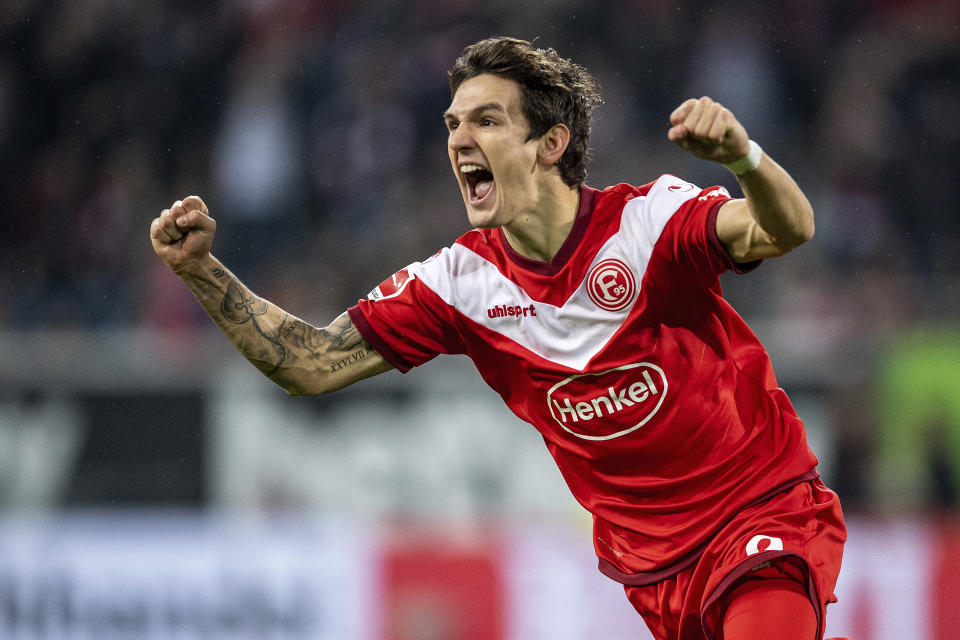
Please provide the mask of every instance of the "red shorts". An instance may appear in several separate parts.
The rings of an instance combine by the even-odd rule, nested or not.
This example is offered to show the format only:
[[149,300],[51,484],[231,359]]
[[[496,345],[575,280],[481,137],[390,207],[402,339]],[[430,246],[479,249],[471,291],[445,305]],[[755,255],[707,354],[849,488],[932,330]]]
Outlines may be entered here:
[[742,580],[751,578],[786,577],[799,582],[807,592],[818,616],[818,639],[823,637],[826,604],[836,601],[833,591],[839,573],[846,532],[838,497],[817,479],[795,485],[763,502],[746,508],[720,530],[710,541],[696,562],[668,578],[645,586],[625,586],[627,596],[658,640],[715,640],[721,637],[725,595]]

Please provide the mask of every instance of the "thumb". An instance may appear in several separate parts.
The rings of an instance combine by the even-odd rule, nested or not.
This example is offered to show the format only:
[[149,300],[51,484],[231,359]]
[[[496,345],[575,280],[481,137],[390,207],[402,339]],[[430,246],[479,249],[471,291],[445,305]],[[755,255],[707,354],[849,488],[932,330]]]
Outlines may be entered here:
[[667,136],[670,141],[677,143],[683,139],[689,134],[689,130],[685,124],[678,124],[668,129]]

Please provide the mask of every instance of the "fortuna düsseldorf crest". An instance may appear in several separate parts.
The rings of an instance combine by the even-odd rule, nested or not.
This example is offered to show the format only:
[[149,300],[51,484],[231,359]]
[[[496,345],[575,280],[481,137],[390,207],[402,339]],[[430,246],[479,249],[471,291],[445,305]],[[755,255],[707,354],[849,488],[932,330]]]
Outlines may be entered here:
[[634,276],[630,269],[622,261],[614,259],[605,259],[596,264],[589,272],[586,281],[587,292],[591,300],[599,307],[607,311],[616,312],[623,310],[632,303],[636,295],[636,284]]

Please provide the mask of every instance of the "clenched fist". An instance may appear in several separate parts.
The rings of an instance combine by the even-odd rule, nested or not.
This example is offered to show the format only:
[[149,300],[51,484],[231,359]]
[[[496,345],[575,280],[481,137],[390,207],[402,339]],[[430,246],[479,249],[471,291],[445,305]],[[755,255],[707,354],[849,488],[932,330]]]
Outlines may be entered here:
[[750,151],[748,134],[730,110],[705,95],[699,99],[687,99],[669,115],[671,127],[668,132],[668,138],[686,151],[702,159],[714,161],[724,164],[732,163],[747,155]]
[[213,238],[216,228],[216,223],[210,215],[207,206],[198,196],[190,196],[182,200],[178,200],[168,209],[164,209],[158,217],[152,221],[150,228],[150,238],[155,251],[176,273],[190,267],[209,255]]

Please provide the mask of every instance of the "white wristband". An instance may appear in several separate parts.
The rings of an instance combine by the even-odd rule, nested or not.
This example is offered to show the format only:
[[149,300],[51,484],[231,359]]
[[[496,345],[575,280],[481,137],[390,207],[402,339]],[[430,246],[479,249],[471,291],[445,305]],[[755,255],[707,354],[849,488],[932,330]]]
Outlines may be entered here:
[[761,147],[754,141],[750,139],[749,144],[749,151],[747,155],[729,164],[723,166],[739,177],[749,171],[754,170],[759,166],[763,151]]

